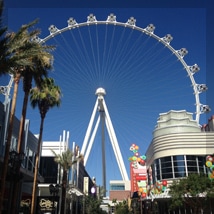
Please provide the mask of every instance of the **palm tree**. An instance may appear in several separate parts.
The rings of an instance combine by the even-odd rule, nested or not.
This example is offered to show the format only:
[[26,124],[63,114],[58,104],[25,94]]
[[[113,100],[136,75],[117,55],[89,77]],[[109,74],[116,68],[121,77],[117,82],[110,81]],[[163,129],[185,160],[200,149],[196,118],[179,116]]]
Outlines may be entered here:
[[21,152],[22,148],[22,144],[24,131],[24,124],[26,117],[26,113],[27,109],[28,99],[31,87],[32,87],[32,82],[33,78],[36,83],[36,85],[39,85],[42,77],[43,76],[47,77],[48,70],[52,68],[52,56],[48,51],[50,50],[46,50],[50,47],[45,46],[41,46],[42,49],[40,53],[35,57],[31,60],[33,61],[35,66],[34,67],[30,67],[26,66],[25,70],[22,74],[23,80],[23,86],[24,96],[22,110],[22,114],[20,122],[19,136],[18,141],[18,149],[17,147],[18,152]]
[[33,186],[32,199],[31,210],[31,214],[33,214],[35,209],[35,204],[37,193],[38,172],[39,166],[40,148],[41,150],[42,138],[43,130],[44,120],[49,109],[55,107],[55,106],[59,107],[61,102],[61,91],[59,87],[60,86],[57,86],[52,78],[46,78],[42,80],[40,85],[36,87],[31,89],[30,94],[30,98],[31,104],[33,108],[38,107],[39,109],[40,114],[41,118],[40,129],[38,143],[37,152],[35,158],[35,168]]
[[37,36],[40,32],[38,29],[29,32],[29,29],[35,25],[38,20],[34,21],[21,27],[17,33],[10,33],[5,36],[5,43],[3,44],[4,50],[3,58],[1,60],[1,69],[0,74],[12,73],[14,81],[14,90],[10,115],[9,120],[8,130],[5,151],[3,167],[1,176],[0,197],[0,214],[1,214],[4,194],[7,171],[11,141],[12,136],[13,124],[15,113],[19,82],[22,77],[24,77],[27,71],[35,71],[34,69],[38,67],[35,62],[39,61],[43,66],[45,61],[43,57],[49,54],[45,51],[49,47],[44,47],[40,44],[32,41],[33,38]]
[[[20,121],[19,134],[17,148],[18,153],[24,152],[23,151],[23,144],[24,128],[26,116],[28,100],[29,95],[31,87],[32,87],[32,82],[33,78],[37,85],[41,84],[40,83],[41,77],[43,76],[47,77],[47,70],[52,68],[52,56],[49,52],[49,47],[45,46],[42,46],[43,49],[39,55],[33,58],[32,59],[32,60],[35,64],[35,66],[31,68],[31,67],[26,66],[25,70],[23,73],[23,86],[24,96],[22,109],[22,113]],[[12,213],[15,214],[16,210],[16,206],[17,196],[19,187],[19,183],[18,181],[14,187],[14,191],[12,203],[13,211]]]
[[62,188],[61,201],[61,206],[60,213],[63,214],[64,214],[66,210],[65,209],[66,196],[66,192],[68,177],[68,172],[71,166],[77,162],[78,161],[83,160],[83,156],[81,154],[76,157],[74,153],[69,149],[65,150],[67,151],[62,152],[62,154],[58,154],[54,151],[52,149],[52,151],[55,156],[55,159],[54,157],[55,162],[59,164],[61,167],[63,171],[62,183],[61,188]]

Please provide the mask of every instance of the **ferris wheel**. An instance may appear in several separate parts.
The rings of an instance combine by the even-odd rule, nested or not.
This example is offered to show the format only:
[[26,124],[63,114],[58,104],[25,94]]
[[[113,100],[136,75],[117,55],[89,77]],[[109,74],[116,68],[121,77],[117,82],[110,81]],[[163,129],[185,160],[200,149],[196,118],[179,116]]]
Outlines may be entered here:
[[[87,126],[93,106],[92,99],[90,95],[100,88],[104,88],[107,94],[106,101],[112,119],[117,117],[124,122],[125,127],[122,132],[127,132],[136,136],[134,125],[144,124],[143,129],[147,130],[147,124],[153,114],[156,119],[158,113],[175,109],[189,108],[194,115],[196,121],[200,125],[200,115],[209,111],[210,109],[208,105],[201,103],[199,96],[209,88],[205,84],[196,82],[194,77],[201,68],[196,64],[189,65],[184,59],[188,52],[186,48],[175,49],[171,44],[173,40],[173,36],[169,34],[162,36],[155,35],[155,26],[150,24],[143,28],[138,26],[135,18],[131,17],[125,22],[117,21],[116,15],[110,14],[106,20],[98,20],[94,14],[89,14],[84,22],[79,23],[73,18],[68,18],[66,27],[60,28],[54,25],[49,26],[49,35],[44,38],[33,38],[39,43],[57,43],[54,64],[55,70],[51,74],[56,80],[64,92],[62,103],[66,107],[62,110],[67,113],[68,124],[71,123],[79,130]],[[1,91],[8,95],[8,91],[11,87],[12,81],[10,81],[9,85],[5,87],[1,87]],[[62,121],[66,118],[63,118],[54,112],[54,116],[57,121]],[[85,121],[78,121],[82,119],[71,119],[79,113]],[[84,99],[90,104],[83,106],[81,100]],[[79,135],[84,135],[85,129],[79,132]],[[188,95],[186,104],[183,98]],[[54,121],[49,121],[51,126]],[[73,110],[73,112],[70,119],[69,116]],[[124,127],[118,127],[117,130]],[[61,82],[57,81],[61,78]],[[111,99],[111,105],[109,105]]]
[[[78,50],[71,52],[69,57],[73,57],[75,61],[80,61],[76,65],[75,71],[79,72],[80,69],[81,60],[85,59],[86,63],[85,65],[89,67],[88,72],[95,73],[101,85],[97,85],[98,91],[101,90],[101,92],[96,92],[99,98],[101,95],[103,103],[94,107],[94,113],[97,108],[102,109],[108,116],[106,120],[107,128],[110,126],[108,131],[112,142],[112,148],[116,147],[115,156],[118,156],[117,160],[123,180],[127,180],[127,175],[117,141],[112,140],[116,138],[113,128],[107,107],[108,103],[106,105],[104,100],[105,90],[102,88],[105,80],[104,76],[109,76],[110,80],[116,71],[119,70],[123,63],[135,72],[143,72],[148,69],[149,70],[147,79],[150,79],[150,74],[155,72],[152,66],[148,67],[138,61],[135,65],[131,62],[136,58],[140,61],[149,56],[156,58],[155,62],[151,61],[153,66],[158,60],[164,62],[170,57],[174,57],[186,72],[190,81],[195,101],[195,119],[199,125],[200,121],[200,115],[210,110],[208,105],[202,104],[200,101],[200,94],[208,89],[207,88],[206,84],[196,83],[194,76],[200,69],[197,64],[189,65],[185,62],[184,58],[188,52],[186,48],[174,49],[171,45],[173,38],[169,33],[162,37],[155,34],[155,26],[151,24],[144,28],[138,27],[136,24],[136,20],[134,17],[130,17],[126,22],[118,22],[114,14],[109,15],[106,20],[102,21],[97,20],[96,16],[90,13],[85,22],[79,23],[73,18],[68,19],[66,27],[60,29],[53,25],[49,27],[50,34],[44,38],[35,38],[36,41],[40,43],[45,43],[58,35],[61,35],[63,40],[66,40],[62,35],[68,31],[72,33],[69,35],[73,38],[72,42],[68,40],[66,45],[75,46],[72,44],[75,44]],[[82,151],[88,157],[93,142],[91,142],[90,149],[86,152],[86,147],[89,140],[89,136],[84,139]],[[158,46],[161,50],[158,56],[148,50]],[[124,78],[122,76],[123,71],[120,71],[118,75],[118,83],[120,78]],[[150,38],[157,42],[152,44],[147,40],[151,40]],[[168,65],[165,67],[164,63],[160,63],[164,70]],[[144,43],[144,49],[138,45]],[[93,129],[89,127],[92,122],[91,120],[87,129]],[[85,29],[81,33],[79,29]],[[176,69],[172,65],[171,70]],[[101,102],[98,97],[98,103]],[[138,34],[134,35],[137,30]],[[109,26],[111,30],[109,34]],[[140,57],[144,54],[144,58]],[[110,125],[108,125],[108,121],[110,121]],[[116,31],[119,27],[119,32]],[[105,163],[102,167],[105,168]],[[141,38],[143,34],[145,37]],[[109,63],[111,66],[107,67]],[[112,74],[110,70],[114,71]],[[159,83],[161,89],[162,85]],[[103,26],[100,29],[99,26]],[[184,87],[181,84],[180,87]],[[135,93],[139,93],[137,90]],[[152,59],[149,58],[148,61]]]
[[170,44],[173,39],[173,38],[170,34],[166,34],[164,37],[160,37],[154,33],[156,27],[152,24],[150,24],[145,28],[138,27],[136,24],[136,20],[134,17],[130,17],[126,23],[116,21],[116,17],[114,14],[110,14],[105,21],[101,21],[97,20],[95,15],[91,14],[87,17],[87,21],[82,23],[77,23],[77,21],[73,18],[69,18],[67,22],[68,24],[69,25],[64,28],[59,29],[54,25],[49,26],[50,35],[42,39],[37,37],[35,40],[40,43],[44,43],[54,37],[66,31],[75,29],[76,28],[93,25],[110,25],[121,26],[133,29],[141,32],[151,37],[152,37],[169,49],[177,58],[184,67],[191,81],[192,85],[193,92],[195,97],[195,104],[196,108],[195,115],[195,119],[199,124],[200,118],[200,114],[204,113],[208,111],[209,111],[209,106],[200,103],[200,99],[199,96],[201,92],[205,92],[208,88],[207,88],[206,84],[197,84],[194,79],[194,74],[198,72],[200,69],[198,65],[196,64],[192,65],[188,65],[185,61],[184,58],[187,53],[188,55],[188,52],[186,48],[182,48],[178,50],[175,50]]

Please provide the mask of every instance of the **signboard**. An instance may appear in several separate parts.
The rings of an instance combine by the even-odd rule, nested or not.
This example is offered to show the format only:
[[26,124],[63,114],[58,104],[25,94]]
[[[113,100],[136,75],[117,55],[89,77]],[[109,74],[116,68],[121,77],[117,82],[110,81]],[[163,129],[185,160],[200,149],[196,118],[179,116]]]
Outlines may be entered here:
[[83,192],[85,195],[88,195],[89,191],[89,177],[84,177],[84,181]]
[[130,148],[130,149],[133,153],[133,156],[129,157],[130,165],[131,186],[131,193],[138,192],[138,195],[141,195],[143,198],[147,196],[147,173],[146,160],[146,156],[144,155],[141,156],[138,151],[139,147],[135,144],[132,144]]
[[58,213],[59,207],[59,196],[38,196],[37,199],[37,212],[35,213],[39,214],[56,213]]

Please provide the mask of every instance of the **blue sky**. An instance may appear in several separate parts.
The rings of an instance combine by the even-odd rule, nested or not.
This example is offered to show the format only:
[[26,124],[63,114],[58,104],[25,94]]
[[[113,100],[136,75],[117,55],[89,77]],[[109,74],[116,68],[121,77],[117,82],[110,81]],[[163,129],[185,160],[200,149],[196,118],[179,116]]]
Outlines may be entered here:
[[[107,95],[105,99],[127,170],[129,175],[129,166],[128,157],[133,155],[128,149],[133,142],[140,146],[139,152],[144,155],[152,137],[152,131],[154,130],[159,113],[167,112],[172,109],[177,110],[185,110],[195,113],[195,102],[190,81],[185,70],[175,56],[166,48],[155,40],[135,30],[125,28],[104,25],[95,27],[83,27],[78,30],[64,33],[51,39],[46,43],[58,46],[54,52],[54,69],[50,74],[62,89],[63,96],[61,107],[49,111],[46,117],[43,137],[45,141],[57,141],[64,130],[70,131],[70,144],[74,141],[81,147],[96,99],[95,92],[98,87],[105,87]],[[47,0],[44,6],[26,3],[23,7],[8,2],[8,26],[10,31],[15,31],[22,25],[39,18],[38,28],[42,30],[40,38],[44,38],[49,35],[48,27],[52,24],[56,25],[59,29],[66,27],[68,18],[74,17],[78,23],[86,22],[88,14],[93,13],[99,21],[105,21],[110,13],[114,13],[118,22],[126,22],[132,16],[137,20],[136,25],[143,28],[152,23],[156,26],[155,34],[162,37],[169,33],[173,36],[172,47],[177,50],[184,47],[189,51],[188,55],[184,59],[188,65],[198,64],[201,70],[194,76],[196,83],[205,83],[212,79],[213,75],[207,76],[209,68],[207,64],[207,29],[207,12],[205,8],[161,8],[157,7],[137,8],[78,8],[69,7],[66,3],[64,9],[62,5],[58,8],[48,8]],[[98,184],[102,184],[101,167],[101,135],[99,129],[86,168],[91,176],[96,176]],[[107,132],[106,133],[107,180],[116,180],[121,178]],[[35,134],[39,132],[40,120],[38,110],[33,110],[29,105],[27,116],[31,121],[30,129]],[[212,97],[209,89],[205,94],[200,94],[201,103],[208,104],[214,109],[213,101],[205,96]],[[20,118],[22,102],[22,89],[20,86],[16,115]],[[200,124],[205,123],[212,114],[212,112],[207,115],[201,115]],[[1,77],[0,85],[6,85],[9,77]]]

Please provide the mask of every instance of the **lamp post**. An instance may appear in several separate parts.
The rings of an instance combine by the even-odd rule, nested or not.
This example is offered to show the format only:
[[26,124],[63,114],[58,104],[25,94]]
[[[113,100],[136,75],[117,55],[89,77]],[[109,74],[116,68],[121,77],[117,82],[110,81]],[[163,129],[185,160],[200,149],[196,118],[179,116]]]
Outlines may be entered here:
[[22,162],[24,160],[24,156],[25,156],[23,152],[19,153],[15,151],[11,151],[10,153],[9,151],[9,165],[11,168],[11,172],[14,174],[19,174],[19,170]]
[[[16,182],[21,178],[20,173],[20,168],[21,164],[24,159],[25,156],[23,152],[19,153],[15,151],[11,151],[10,153],[9,151],[9,162],[8,162],[10,169],[10,179],[11,177],[10,186],[10,193],[8,207],[8,213],[10,213],[12,205],[11,206],[13,195],[18,193],[14,193],[14,182]],[[15,205],[17,205],[16,203]]]
[[50,194],[53,195],[53,200],[52,204],[53,202],[53,207],[52,212],[53,214],[56,213],[57,207],[57,205],[55,208],[55,196],[57,196],[59,192],[60,185],[59,184],[53,185],[55,184],[50,184],[49,187]]
[[71,213],[73,213],[73,196],[75,196],[76,200],[76,204],[75,211],[74,213],[78,213],[78,197],[80,196],[84,196],[84,194],[76,187],[72,185],[71,184],[69,191],[68,189],[68,193],[71,197],[70,212]]

